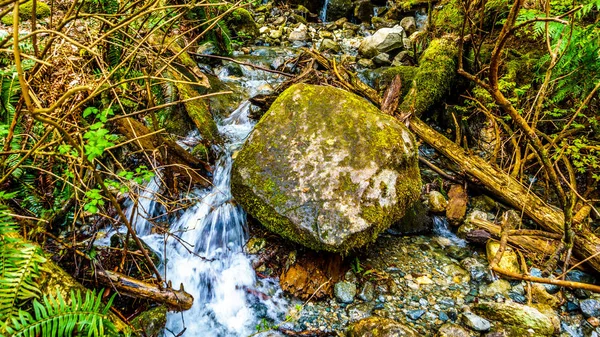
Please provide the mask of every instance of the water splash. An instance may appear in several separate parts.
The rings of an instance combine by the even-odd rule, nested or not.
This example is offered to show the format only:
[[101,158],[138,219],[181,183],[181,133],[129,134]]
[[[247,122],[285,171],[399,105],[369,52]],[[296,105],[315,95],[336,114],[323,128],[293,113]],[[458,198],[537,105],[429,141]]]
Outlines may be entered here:
[[466,241],[460,238],[449,229],[447,218],[445,217],[435,215],[432,217],[433,221],[433,232],[437,235],[446,238],[455,245],[461,247],[466,247]]

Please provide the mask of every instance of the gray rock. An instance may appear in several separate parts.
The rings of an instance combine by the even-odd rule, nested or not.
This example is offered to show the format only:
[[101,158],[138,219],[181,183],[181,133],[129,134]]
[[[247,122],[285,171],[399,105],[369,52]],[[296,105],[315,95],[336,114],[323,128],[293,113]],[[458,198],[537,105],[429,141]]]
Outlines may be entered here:
[[372,301],[374,298],[374,287],[372,283],[368,281],[366,281],[363,286],[358,296],[362,301],[368,302]]
[[371,316],[371,312],[373,308],[373,305],[368,303],[359,303],[355,304],[352,304],[347,307],[347,311],[349,320],[351,322],[355,322],[365,318],[367,318]]
[[404,47],[404,40],[406,39],[406,35],[402,27],[398,26],[391,28],[384,28],[380,29],[371,36],[364,38],[359,47],[359,53],[364,56],[370,58],[374,57],[378,54],[387,52]]
[[396,55],[392,61],[392,66],[396,67],[399,66],[410,66],[414,64],[413,60],[408,51],[401,51]]
[[599,301],[595,299],[586,299],[580,301],[579,304],[582,312],[586,318],[593,317],[600,317],[600,301]]
[[417,320],[423,316],[426,312],[426,310],[420,309],[416,310],[410,310],[407,312],[407,316],[411,319],[413,320]]
[[330,39],[324,39],[321,43],[319,47],[319,51],[323,52],[328,51],[336,53],[340,53],[341,49],[340,45],[334,41]]
[[556,312],[552,310],[542,312],[536,308],[512,302],[506,302],[502,303],[496,302],[480,302],[472,306],[472,310],[478,314],[488,319],[500,322],[506,326],[511,326],[526,330],[531,329],[538,335],[543,336],[549,336],[560,330],[560,326],[555,326],[555,322],[559,322]]
[[407,17],[403,18],[400,22],[400,26],[405,30],[408,35],[410,35],[413,33],[417,30],[416,22],[415,18],[411,16],[412,17]]
[[429,207],[431,211],[437,213],[441,213],[445,212],[448,202],[445,197],[441,192],[437,191],[431,191],[428,195],[427,199],[429,203]]
[[416,337],[420,335],[411,328],[407,326],[390,319],[381,317],[372,316],[357,322],[351,326],[348,332],[348,337]]
[[479,294],[484,297],[493,297],[497,294],[500,294],[504,296],[508,296],[508,291],[512,288],[509,282],[503,279],[499,279],[488,285],[483,285],[480,287]]
[[483,318],[472,313],[467,312],[462,314],[462,322],[468,327],[476,331],[482,332],[487,331],[489,330],[491,326],[490,322]]
[[465,329],[460,326],[456,324],[450,323],[446,323],[441,326],[436,335],[436,337],[470,337],[470,335]]
[[373,59],[373,63],[377,66],[381,67],[383,66],[387,66],[391,65],[390,59],[390,55],[386,53],[381,53],[374,57]]
[[288,37],[288,40],[292,42],[301,41],[307,41],[309,40],[308,29],[305,24],[301,24],[291,32],[290,33]]
[[352,303],[357,292],[356,285],[353,283],[343,281],[335,284],[334,289],[334,293],[337,301],[341,303]]
[[286,238],[313,249],[341,252],[364,245],[374,240],[379,233],[401,218],[420,194],[421,184],[414,138],[406,128],[392,117],[382,114],[379,110],[362,98],[343,90],[331,87],[297,84],[284,91],[261,119],[237,156],[232,169],[232,192],[237,202],[251,215],[272,231]]

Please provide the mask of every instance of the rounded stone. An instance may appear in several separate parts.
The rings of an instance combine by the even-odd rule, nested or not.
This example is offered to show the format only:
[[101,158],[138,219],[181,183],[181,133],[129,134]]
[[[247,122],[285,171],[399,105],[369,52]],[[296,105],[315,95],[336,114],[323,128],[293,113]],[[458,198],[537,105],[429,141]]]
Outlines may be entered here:
[[237,202],[251,215],[272,231],[286,238],[316,250],[344,252],[374,241],[379,233],[402,218],[420,194],[421,184],[415,140],[406,127],[390,116],[384,114],[364,99],[343,90],[331,87],[297,84],[283,92],[261,119],[237,156],[232,169],[232,192]]
[[336,298],[338,302],[343,303],[352,303],[356,295],[357,289],[355,284],[347,281],[343,281],[335,284],[334,289],[334,293]]

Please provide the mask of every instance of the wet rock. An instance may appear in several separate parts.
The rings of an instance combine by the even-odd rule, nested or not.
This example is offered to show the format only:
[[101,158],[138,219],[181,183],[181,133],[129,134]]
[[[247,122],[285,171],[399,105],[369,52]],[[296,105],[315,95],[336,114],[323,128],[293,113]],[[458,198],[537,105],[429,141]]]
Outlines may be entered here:
[[490,322],[483,318],[479,316],[469,312],[465,312],[462,316],[462,323],[466,325],[468,327],[476,331],[482,332],[487,331],[489,330],[491,326]]
[[392,225],[388,231],[392,234],[397,235],[428,233],[431,232],[433,225],[433,220],[428,214],[426,207],[420,200],[417,200],[400,221]]
[[595,278],[592,276],[582,271],[578,270],[572,270],[567,273],[566,278],[569,282],[570,281],[585,283],[595,283]]
[[252,14],[247,10],[243,8],[237,8],[229,15],[226,18],[228,26],[232,29],[236,36],[241,37],[250,37],[255,38],[259,34],[257,25],[254,19]]
[[451,276],[454,282],[457,283],[467,283],[470,281],[471,277],[467,271],[456,264],[454,262],[443,267],[442,270],[446,275]]
[[269,34],[269,38],[276,40],[280,39],[283,35],[283,29],[279,28],[281,29],[274,29],[270,30]]
[[536,283],[532,283],[532,298],[535,303],[539,303],[548,306],[552,308],[557,308],[561,305],[561,300],[555,296],[548,293],[546,289],[542,284]]
[[383,66],[387,66],[391,65],[390,59],[390,55],[386,53],[381,53],[374,57],[373,59],[373,63],[377,66],[381,67]]
[[[333,284],[343,276],[341,269],[341,257],[335,255],[323,254],[319,254],[312,252],[302,254],[300,257],[291,258],[295,255],[291,253],[287,261],[296,260],[295,263],[290,263],[282,273],[279,282],[282,289],[296,297],[305,300],[310,298],[317,299],[333,295]],[[336,266],[336,268],[331,268],[331,266]]]
[[289,41],[294,42],[301,41],[301,42],[309,40],[308,29],[306,25],[302,24],[299,25],[299,26],[290,32],[288,39]]
[[500,279],[495,281],[488,285],[483,285],[480,287],[479,294],[484,297],[493,297],[497,294],[500,294],[504,296],[508,295],[509,290],[511,290],[511,286],[509,282],[503,279]]
[[383,114],[364,99],[337,88],[299,84],[291,87],[281,94],[262,118],[238,154],[232,168],[232,192],[237,202],[251,215],[273,232],[313,249],[341,252],[372,242],[378,234],[403,217],[406,212],[419,195],[421,186],[415,142],[407,129],[393,118]]
[[249,254],[256,254],[263,250],[267,243],[265,238],[261,238],[253,237],[248,240],[248,241],[244,248],[245,248],[245,251]]
[[355,322],[365,318],[367,318],[371,316],[371,312],[373,308],[373,305],[368,303],[357,303],[359,304],[354,304],[350,305],[347,307],[348,317],[350,322]]
[[337,301],[341,303],[352,303],[357,292],[356,285],[353,283],[345,281],[335,283],[334,289],[334,293]]
[[327,16],[326,21],[333,21],[337,20],[341,18],[345,18],[349,17],[352,13],[353,9],[353,0],[330,0],[328,5],[327,12]]
[[595,299],[586,299],[580,301],[579,304],[580,307],[582,312],[586,318],[591,317],[600,317],[600,301]]
[[403,18],[400,22],[400,26],[405,30],[408,35],[410,35],[413,33],[417,30],[415,17],[410,16],[412,17],[407,17]]
[[342,50],[339,44],[330,39],[326,38],[321,43],[319,47],[319,51],[324,52],[329,52],[338,53]]
[[354,17],[356,17],[359,21],[367,23],[370,23],[372,18],[374,14],[374,6],[371,2],[370,0],[360,0],[356,5],[354,9]]
[[423,316],[426,312],[426,310],[420,309],[416,310],[409,310],[407,313],[407,317],[408,317],[413,320],[417,320]]
[[359,53],[364,56],[370,58],[377,56],[380,53],[385,53],[397,49],[403,48],[404,44],[404,39],[406,39],[406,35],[401,26],[396,26],[392,28],[384,28],[380,29],[371,36],[365,38],[361,43],[359,47]]
[[[497,265],[499,268],[515,273],[521,273],[521,267],[520,269],[519,259],[516,253],[512,248],[507,246],[503,253],[501,258]],[[500,242],[489,240],[486,246],[486,254],[489,264],[493,261],[500,246]]]
[[509,325],[526,330],[531,329],[539,335],[549,336],[555,333],[555,327],[552,319],[541,312],[536,308],[511,302],[497,303],[499,302],[481,302],[473,306],[473,311],[482,316],[488,319],[500,322],[505,325]]
[[446,215],[450,224],[456,225],[460,225],[465,216],[467,207],[468,197],[466,192],[463,186],[458,184],[451,185],[448,194],[449,200],[446,209]]
[[167,308],[164,306],[160,306],[155,308],[150,309],[143,312],[131,321],[132,326],[137,330],[143,332],[141,335],[149,337],[156,337],[161,336],[164,329],[166,325],[167,315]]
[[[396,67],[401,66],[410,66],[414,65],[414,61],[409,52],[407,51],[401,51],[396,55],[392,61],[392,66]],[[411,82],[407,82],[407,84],[409,83]]]
[[420,335],[409,327],[390,319],[381,317],[373,316],[356,322],[348,331],[348,336],[351,337],[416,337]]
[[451,323],[447,323],[443,325],[442,325],[435,336],[438,337],[470,337],[470,334],[464,329],[460,326],[456,324]]
[[372,301],[374,298],[374,287],[372,283],[368,281],[366,281],[362,287],[360,292],[358,296],[361,300],[368,302]]
[[431,191],[428,195],[429,207],[431,211],[437,213],[441,213],[445,211],[447,206],[448,202],[443,194],[438,191]]
[[365,58],[362,58],[357,61],[358,65],[364,68],[373,68],[374,66],[373,60]]
[[477,196],[471,198],[470,203],[471,207],[475,210],[478,210],[484,212],[489,212],[493,211],[496,207],[496,202],[490,197],[484,194]]
[[473,281],[480,282],[484,280],[488,277],[488,269],[481,263],[477,259],[473,258],[466,258],[461,261],[461,266],[470,273],[471,278]]

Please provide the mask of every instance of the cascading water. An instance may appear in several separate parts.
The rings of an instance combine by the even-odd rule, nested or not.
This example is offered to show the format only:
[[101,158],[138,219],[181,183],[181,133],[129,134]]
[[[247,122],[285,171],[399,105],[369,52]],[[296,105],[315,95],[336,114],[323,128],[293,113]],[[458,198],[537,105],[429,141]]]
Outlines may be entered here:
[[[194,297],[194,306],[188,311],[168,314],[166,336],[180,334],[184,337],[245,337],[254,333],[257,325],[263,318],[275,323],[283,320],[288,303],[283,297],[283,293],[275,280],[258,280],[252,266],[252,258],[243,252],[243,247],[248,238],[246,215],[242,209],[233,202],[230,185],[230,178],[233,159],[232,155],[242,144],[255,125],[248,117],[251,106],[250,102],[245,101],[219,124],[219,132],[226,141],[224,146],[219,150],[220,156],[215,165],[213,176],[213,186],[207,189],[195,191],[187,197],[191,200],[199,200],[196,205],[188,209],[172,224],[168,235],[152,233],[152,218],[161,217],[161,206],[155,200],[160,187],[160,177],[155,177],[139,193],[138,201],[130,205],[125,214],[130,217],[140,238],[158,254],[163,262],[159,269],[164,273],[163,277],[177,287],[182,283],[186,291]],[[249,97],[279,79],[258,76],[244,68],[244,77],[252,79],[239,82],[243,92]],[[97,244],[108,244],[108,237],[97,241]],[[231,78],[220,78],[227,83],[236,80]]]
[[448,218],[436,215],[432,217],[433,221],[433,232],[437,235],[448,239],[455,245],[461,247],[466,247],[466,241],[460,238],[449,229],[447,219]]
[[322,22],[328,22],[326,21],[327,17],[327,11],[329,3],[329,0],[325,0],[323,7],[320,13],[319,18]]

